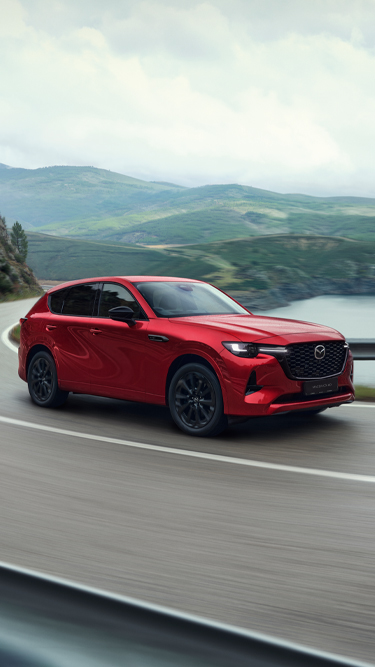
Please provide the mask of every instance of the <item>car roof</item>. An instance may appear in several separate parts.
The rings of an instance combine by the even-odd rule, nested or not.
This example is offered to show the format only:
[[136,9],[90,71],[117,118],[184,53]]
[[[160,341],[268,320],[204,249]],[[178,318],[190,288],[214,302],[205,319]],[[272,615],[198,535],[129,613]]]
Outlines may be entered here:
[[167,281],[172,282],[203,282],[194,279],[164,276],[118,276],[93,277],[80,279],[72,281],[67,281],[55,286],[47,291],[50,293],[66,287],[85,283],[109,281],[114,282],[117,280],[124,280],[131,283],[144,282],[163,282]]

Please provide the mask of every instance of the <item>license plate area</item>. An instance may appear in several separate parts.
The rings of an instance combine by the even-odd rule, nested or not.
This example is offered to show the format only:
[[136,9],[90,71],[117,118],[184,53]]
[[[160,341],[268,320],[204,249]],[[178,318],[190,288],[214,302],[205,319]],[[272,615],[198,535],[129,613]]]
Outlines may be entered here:
[[323,379],[312,380],[304,382],[303,387],[303,392],[306,396],[338,392],[338,379],[336,376],[335,378]]

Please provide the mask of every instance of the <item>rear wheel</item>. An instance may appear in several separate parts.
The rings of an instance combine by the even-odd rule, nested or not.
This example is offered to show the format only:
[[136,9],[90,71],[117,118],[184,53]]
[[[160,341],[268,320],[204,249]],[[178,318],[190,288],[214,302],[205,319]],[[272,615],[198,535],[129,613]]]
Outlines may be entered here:
[[220,384],[215,374],[207,367],[198,363],[190,363],[180,368],[173,376],[169,390],[169,406],[172,418],[180,429],[192,436],[216,436],[227,426],[227,419],[224,414],[223,399]]
[[33,402],[42,407],[57,407],[63,404],[67,400],[69,392],[63,391],[59,389],[56,367],[53,359],[51,355],[43,350],[35,354],[30,363],[27,377],[29,392]]

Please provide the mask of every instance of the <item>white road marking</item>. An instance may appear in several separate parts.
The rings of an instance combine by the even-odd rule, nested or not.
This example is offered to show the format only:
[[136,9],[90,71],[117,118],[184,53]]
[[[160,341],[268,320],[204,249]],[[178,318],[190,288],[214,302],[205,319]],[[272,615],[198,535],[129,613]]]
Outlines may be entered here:
[[132,448],[148,450],[194,458],[216,461],[222,463],[287,472],[359,482],[375,483],[375,476],[332,471],[273,463],[232,457],[196,451],[186,450],[175,448],[149,444],[90,434],[53,427],[1,416],[0,417],[0,422],[11,425],[26,428],[78,438],[119,445]]
[[18,354],[18,346],[10,341],[9,337],[10,331],[19,323],[17,320],[17,322],[8,327],[2,334],[1,336],[1,340],[6,346],[17,354]]

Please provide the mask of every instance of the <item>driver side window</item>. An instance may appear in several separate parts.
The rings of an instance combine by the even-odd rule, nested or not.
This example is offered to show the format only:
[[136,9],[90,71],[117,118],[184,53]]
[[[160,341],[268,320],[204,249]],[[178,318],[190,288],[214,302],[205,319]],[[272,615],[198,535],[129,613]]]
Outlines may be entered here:
[[99,312],[99,317],[109,317],[109,310],[116,307],[123,306],[130,307],[134,314],[134,319],[144,319],[143,311],[141,309],[139,305],[131,293],[123,286],[113,283],[104,283],[100,299]]

